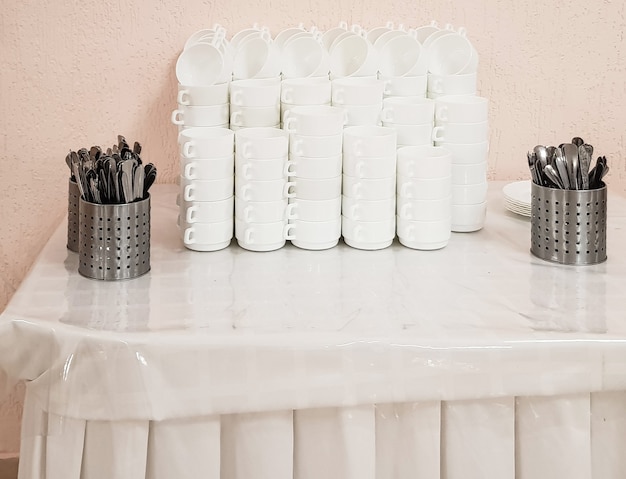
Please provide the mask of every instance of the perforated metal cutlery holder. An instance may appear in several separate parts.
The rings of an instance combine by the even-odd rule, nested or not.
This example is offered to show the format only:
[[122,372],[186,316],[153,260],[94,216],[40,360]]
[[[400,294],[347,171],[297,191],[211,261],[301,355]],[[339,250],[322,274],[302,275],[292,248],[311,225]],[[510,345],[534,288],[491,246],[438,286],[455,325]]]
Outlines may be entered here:
[[70,178],[68,182],[69,185],[68,190],[68,211],[67,234],[67,248],[71,251],[78,252],[79,222],[79,204],[80,192],[77,183]]
[[144,274],[150,270],[150,196],[143,200],[131,203],[112,205],[93,204],[80,198],[79,244],[79,263],[78,272],[85,277],[103,280],[119,280],[135,278]]
[[587,265],[599,263],[606,260],[607,189],[605,184],[602,188],[590,190],[566,190],[543,187],[533,183],[531,191],[531,253],[544,260],[569,265]]

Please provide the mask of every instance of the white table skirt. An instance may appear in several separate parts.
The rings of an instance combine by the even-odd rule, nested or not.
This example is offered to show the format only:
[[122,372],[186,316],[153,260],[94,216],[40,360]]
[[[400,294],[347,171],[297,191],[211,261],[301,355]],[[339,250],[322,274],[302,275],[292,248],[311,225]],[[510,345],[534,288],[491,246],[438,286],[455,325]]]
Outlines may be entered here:
[[207,416],[161,421],[103,421],[68,418],[46,413],[32,396],[26,395],[19,479],[109,479],[113,477],[128,479],[170,479],[178,476],[187,479],[504,479],[623,479],[626,475],[626,391],[546,397],[526,397],[460,401],[384,404]]

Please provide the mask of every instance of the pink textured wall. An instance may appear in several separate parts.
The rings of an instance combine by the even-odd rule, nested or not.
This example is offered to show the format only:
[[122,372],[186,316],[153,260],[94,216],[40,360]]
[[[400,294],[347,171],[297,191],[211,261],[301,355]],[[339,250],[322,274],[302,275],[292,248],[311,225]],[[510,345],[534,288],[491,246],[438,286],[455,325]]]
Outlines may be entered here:
[[[623,157],[626,117],[626,5],[622,2],[589,2],[578,0],[569,3],[507,0],[439,1],[314,0],[188,1],[163,0],[158,2],[145,0],[40,2],[30,0],[4,3],[0,24],[0,132],[2,136],[0,188],[0,311],[5,306],[66,209],[68,174],[63,160],[67,150],[95,144],[109,145],[119,133],[144,145],[144,158],[158,165],[160,182],[174,182],[177,175],[176,130],[168,121],[175,104],[175,61],[187,36],[218,21],[231,34],[256,22],[267,25],[273,33],[302,22],[325,30],[341,20],[372,28],[389,20],[409,26],[420,26],[433,20],[465,27],[480,56],[479,92],[491,100],[491,136],[490,175],[492,179],[527,179],[525,151],[537,143],[558,144],[578,134],[596,146],[596,152],[607,155],[612,169],[608,179],[611,189],[626,191],[626,164]],[[18,450],[17,428],[19,412],[19,392],[0,407],[0,453]]]

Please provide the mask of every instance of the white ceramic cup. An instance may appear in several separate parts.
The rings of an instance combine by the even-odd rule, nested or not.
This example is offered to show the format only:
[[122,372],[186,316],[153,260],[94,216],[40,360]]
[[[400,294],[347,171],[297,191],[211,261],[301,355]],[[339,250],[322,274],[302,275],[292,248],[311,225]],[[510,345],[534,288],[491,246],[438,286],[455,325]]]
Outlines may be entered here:
[[315,105],[311,106],[298,106],[289,110],[288,114],[284,119],[284,128],[290,132],[302,135],[319,136],[336,135],[341,133],[347,120],[345,111],[341,108],[337,107],[322,105]]
[[342,172],[350,176],[361,178],[379,178],[392,177],[396,175],[396,155],[376,158],[370,157],[357,157],[345,156],[343,160],[343,168]]
[[344,156],[357,157],[386,157],[395,155],[397,144],[397,132],[392,128],[388,128],[377,126],[351,126],[345,128],[343,132],[343,150]]
[[301,78],[328,75],[330,67],[328,54],[322,45],[321,40],[312,35],[307,36],[303,35],[296,38],[295,36],[290,39],[283,45],[281,59],[282,72],[283,78]]
[[415,200],[431,200],[444,198],[450,196],[452,187],[451,177],[443,178],[427,179],[406,177],[401,175],[397,175],[397,196]]
[[451,215],[452,197],[449,196],[438,199],[428,200],[414,200],[402,197],[398,197],[397,202],[397,214],[399,218],[416,221],[436,221],[446,219],[450,219]]
[[395,237],[396,225],[396,217],[382,221],[369,221],[367,222],[355,220],[342,216],[342,233],[345,243],[354,248],[368,250],[374,250],[386,248],[391,245]]
[[384,99],[381,120],[387,122],[404,125],[433,123],[435,112],[435,101],[424,97],[416,96],[412,97],[389,97]]
[[228,123],[230,109],[229,104],[225,104],[205,106],[181,106],[172,112],[171,119],[172,123],[176,125],[194,126],[201,127],[212,127],[222,125]]
[[202,37],[211,36],[211,37],[219,34],[225,37],[226,29],[217,23],[215,23],[211,28],[198,30],[188,37],[185,43],[183,48],[185,49],[194,44]]
[[488,158],[489,146],[489,141],[482,141],[484,142],[466,144],[441,142],[436,142],[435,145],[444,147],[450,151],[452,155],[452,164],[472,164],[485,162]]
[[384,82],[384,97],[391,97],[395,96],[402,97],[409,97],[416,96],[426,97],[428,78],[426,74],[420,75],[397,77],[387,76],[380,74],[379,79]]
[[203,202],[199,201],[191,201],[179,200],[179,208],[180,214],[184,221],[190,224],[195,223],[211,223],[225,221],[232,218],[234,213],[234,195],[223,200]]
[[280,54],[277,48],[272,44],[269,32],[264,31],[257,34],[252,34],[245,37],[237,44],[231,40],[231,44],[235,46],[235,51],[233,63],[233,79],[270,78],[280,75],[280,64],[279,60]]
[[180,154],[185,158],[222,158],[232,155],[234,151],[234,132],[226,128],[207,128],[197,127],[195,128],[185,128],[179,133],[178,140],[180,147]]
[[236,127],[273,127],[280,123],[280,105],[278,102],[276,105],[261,107],[255,107],[231,106],[230,111],[230,125]]
[[230,42],[233,47],[237,48],[245,38],[251,36],[255,38],[261,36],[268,41],[272,38],[269,34],[269,28],[262,26],[255,22],[251,27],[240,30],[235,33],[232,37]]
[[365,200],[352,198],[343,195],[342,199],[341,214],[349,219],[360,221],[384,221],[394,217],[396,213],[396,196],[382,200]]
[[330,72],[332,77],[361,76],[376,76],[378,69],[378,53],[366,38],[357,34],[352,34],[336,38],[329,50],[330,58]]
[[425,145],[423,146],[406,146],[397,149],[397,170],[399,175],[406,177],[427,179],[442,178],[449,178],[452,174],[452,156],[450,151],[442,147]]
[[295,176],[290,179],[295,185],[293,189],[293,197],[298,199],[315,200],[328,200],[340,197],[342,185],[342,176],[318,179],[316,178],[303,178]]
[[459,185],[483,183],[487,181],[487,162],[481,163],[452,165],[452,185]]
[[432,145],[432,136],[433,124],[431,123],[417,124],[411,124],[407,125],[403,124],[398,124],[390,122],[383,122],[384,127],[395,130],[397,135],[397,143],[398,147],[403,146],[411,146]]
[[422,54],[422,49],[421,45],[417,39],[411,35],[405,34],[390,39],[382,45],[379,51],[379,73],[385,76],[404,76],[411,75],[426,74],[427,65],[425,59]]
[[246,180],[277,180],[281,179],[286,180],[293,168],[293,163],[288,161],[287,157],[257,160],[259,159],[247,159],[235,156],[235,175]]
[[313,222],[324,221],[331,221],[340,217],[341,213],[341,196],[325,200],[308,200],[300,198],[293,198],[289,200],[289,205],[294,207],[291,211],[293,217],[305,221]]
[[217,35],[211,43],[200,43],[194,44],[183,50],[177,59],[175,70],[178,82],[185,85],[194,86],[205,86],[219,83],[222,77],[225,64],[223,54],[218,47],[222,39]]
[[334,135],[324,136],[310,136],[291,133],[290,138],[289,151],[291,155],[304,157],[319,158],[331,157],[342,153],[343,135],[341,132]]
[[331,82],[327,76],[325,77],[314,77],[283,79],[281,86],[281,92],[280,99],[283,103],[295,105],[326,105],[331,103]]
[[289,149],[289,133],[283,130],[271,127],[252,127],[239,130],[235,133],[235,150],[238,157],[248,159],[269,159],[282,158],[287,156]]
[[486,217],[486,202],[475,204],[453,204],[451,220],[452,224],[451,229],[454,232],[470,232],[477,231],[483,228]]
[[338,106],[353,105],[381,105],[383,98],[384,82],[374,77],[344,77],[332,80],[331,95],[331,103]]
[[182,106],[200,106],[223,105],[229,103],[229,83],[218,83],[213,85],[203,86],[190,86],[178,84],[177,103]]
[[477,73],[468,73],[470,74],[448,75],[429,74],[427,82],[427,93],[429,97],[433,97],[432,93],[439,96],[446,95],[475,95],[477,90]]
[[347,121],[346,126],[381,126],[381,119],[382,103],[374,105],[345,105],[342,107],[346,113],[347,117]]
[[348,24],[344,21],[340,21],[337,27],[330,28],[323,33],[321,40],[324,47],[328,52],[332,44],[336,38],[347,31],[348,31]]
[[198,251],[216,251],[225,248],[230,245],[233,235],[233,217],[223,221],[207,223],[194,223],[186,227],[182,230],[183,242],[187,248]]
[[427,51],[428,71],[433,74],[442,75],[455,75],[465,73],[475,73],[478,65],[478,58],[472,45],[465,35],[457,33],[452,33],[438,37],[428,46]]
[[396,177],[378,178],[359,178],[343,174],[343,187],[342,189],[343,195],[351,198],[367,200],[383,200],[388,199],[394,196],[396,192]]
[[462,205],[463,204],[477,204],[486,202],[488,187],[488,182],[486,181],[481,183],[469,184],[452,184],[452,204]]
[[276,200],[272,201],[249,201],[237,196],[235,198],[235,217],[247,223],[269,223],[287,220],[295,217],[292,213],[294,206],[290,205],[287,199]]
[[181,177],[191,180],[207,180],[224,178],[233,176],[234,172],[234,155],[230,155],[222,158],[198,159],[181,157],[179,162],[181,171]]
[[480,143],[488,140],[489,132],[489,127],[487,121],[475,123],[447,123],[443,125],[435,126],[432,131],[432,142],[459,143]]
[[282,52],[283,46],[289,38],[295,35],[306,32],[306,30],[303,23],[300,23],[298,26],[285,28],[285,29],[281,31],[275,36],[273,41],[277,48]]
[[488,121],[488,99],[480,96],[464,95],[451,95],[439,97],[435,101],[435,121],[436,125],[450,123],[478,123]]
[[411,220],[398,217],[397,222],[397,231],[399,242],[403,245],[412,249],[425,250],[434,250],[443,248],[447,245],[451,236],[451,221],[450,217],[432,221],[427,221]]
[[325,221],[308,221],[300,219],[295,219],[290,222],[292,228],[290,232],[294,237],[290,240],[294,246],[304,249],[311,250],[321,250],[331,248],[337,245],[341,234],[341,219],[339,215],[336,218]]
[[183,177],[180,178],[181,196],[182,200],[187,201],[217,201],[224,200],[232,196],[234,192],[234,176],[210,180],[190,180]]
[[285,221],[281,221],[269,223],[248,223],[236,218],[234,222],[235,224],[235,236],[240,247],[253,251],[270,251],[278,249],[282,247],[287,239],[293,239],[291,232],[292,227]]
[[292,191],[295,184],[284,179],[266,180],[249,180],[239,175],[235,175],[235,195],[247,201],[276,201],[288,198],[294,197],[295,193]]
[[274,107],[280,103],[280,89],[281,91],[280,77],[274,78],[260,79],[256,78],[237,80],[233,80],[230,84],[230,100],[231,106],[254,107]]
[[294,164],[290,176],[295,176],[299,178],[321,179],[328,178],[334,178],[342,174],[342,155],[340,154],[333,156],[321,158],[311,157],[305,157],[291,154],[290,161]]

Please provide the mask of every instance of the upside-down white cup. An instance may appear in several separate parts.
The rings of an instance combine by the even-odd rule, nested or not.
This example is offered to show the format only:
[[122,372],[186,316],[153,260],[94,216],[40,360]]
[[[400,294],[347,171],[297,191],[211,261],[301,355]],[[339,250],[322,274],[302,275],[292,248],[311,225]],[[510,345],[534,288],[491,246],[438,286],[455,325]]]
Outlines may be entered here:
[[396,96],[401,97],[408,97],[417,96],[426,97],[428,78],[426,74],[420,75],[396,77],[387,76],[379,74],[379,79],[384,82],[384,97],[392,97]]
[[296,105],[326,105],[331,103],[331,82],[327,76],[325,77],[314,77],[283,79],[281,87],[280,101],[287,104]]
[[457,143],[465,144],[468,143],[480,143],[488,140],[489,132],[489,127],[487,121],[475,123],[448,123],[434,127],[432,131],[432,141],[436,142]]
[[477,90],[477,73],[467,73],[469,74],[449,75],[445,75],[429,74],[427,81],[427,93],[429,97],[448,95],[475,95]]
[[396,217],[382,221],[369,221],[367,222],[354,220],[342,215],[342,233],[345,243],[356,249],[371,250],[383,249],[391,245],[395,237],[396,225]]
[[289,176],[295,176],[299,178],[321,179],[328,178],[334,178],[342,174],[342,155],[340,154],[323,158],[309,157],[305,157],[292,154],[289,160],[294,164]]
[[423,75],[427,73],[427,65],[423,54],[421,45],[417,39],[411,35],[405,34],[390,39],[382,45],[379,51],[379,70],[380,74],[391,77],[400,76]]
[[230,245],[233,235],[233,217],[223,221],[207,223],[195,223],[188,225],[182,230],[183,242],[187,248],[198,251],[216,251],[225,248]]
[[300,219],[295,219],[290,222],[291,228],[290,233],[294,236],[291,240],[293,245],[302,249],[313,250],[320,250],[332,248],[337,245],[341,234],[341,219],[339,215],[336,218],[324,221],[308,221]]
[[298,106],[290,109],[284,120],[284,128],[291,133],[295,133],[299,135],[316,136],[323,136],[340,134],[347,120],[346,113],[342,108],[338,107],[322,105]]
[[274,107],[280,102],[280,94],[281,88],[280,77],[264,79],[254,78],[250,79],[234,80],[230,83],[230,102],[232,106],[253,107]]
[[217,201],[224,200],[232,196],[234,192],[234,176],[211,180],[192,180],[182,177],[180,178],[181,196],[182,200],[187,201]]
[[222,158],[198,159],[192,159],[181,157],[180,162],[181,176],[190,180],[207,180],[232,177],[234,173],[234,157],[232,154]]
[[235,197],[235,217],[247,223],[269,223],[287,220],[295,217],[293,214],[294,206],[290,205],[287,199],[276,200],[272,201],[248,201],[239,197]]
[[215,36],[211,43],[200,43],[194,44],[183,50],[177,59],[176,66],[176,75],[179,83],[192,86],[204,86],[219,83],[223,76],[223,71],[225,68],[225,63],[224,56],[218,45],[222,42],[221,36]]
[[310,200],[299,198],[293,198],[289,200],[289,205],[294,207],[291,211],[293,217],[305,221],[313,222],[322,221],[331,221],[340,217],[341,213],[341,197],[322,200]]
[[235,151],[237,156],[244,159],[273,159],[286,157],[289,150],[289,135],[286,131],[270,127],[252,127],[238,130],[235,135]]
[[388,97],[383,100],[383,107],[381,115],[382,121],[397,124],[405,124],[403,125],[433,123],[435,112],[435,101],[421,96],[414,96],[412,97]]
[[320,40],[313,35],[307,36],[302,35],[296,38],[289,39],[283,46],[281,55],[282,71],[283,78],[301,78],[328,75],[329,71],[329,57]]
[[385,221],[393,218],[396,212],[396,196],[382,200],[365,200],[352,198],[342,195],[342,201],[341,214],[346,217],[355,220],[368,222],[371,221]]
[[349,76],[376,76],[378,69],[378,53],[366,38],[357,34],[353,34],[335,40],[331,46],[330,51],[330,73],[333,78]]
[[218,83],[213,85],[201,86],[191,86],[178,84],[177,103],[182,106],[200,106],[223,105],[229,103],[229,83]]
[[478,58],[472,45],[465,35],[457,33],[452,33],[438,37],[429,45],[427,50],[428,70],[430,73],[440,75],[455,75],[463,73],[475,73],[478,65]]
[[233,218],[234,208],[234,195],[223,200],[202,202],[200,201],[187,201],[179,199],[180,214],[182,219],[189,224],[196,223],[209,223],[225,221]]
[[280,73],[279,50],[271,43],[271,35],[266,30],[257,34],[246,35],[237,45],[231,39],[231,44],[235,46],[235,51],[233,65],[233,79],[270,78],[278,76]]
[[416,124],[398,124],[390,122],[383,122],[384,127],[395,130],[397,135],[397,146],[411,146],[432,145],[432,133],[433,125],[432,123]]
[[476,123],[488,121],[488,99],[483,97],[468,95],[451,95],[439,97],[435,100],[435,124],[458,123]]
[[322,136],[299,135],[294,133],[290,134],[290,143],[289,148],[290,154],[303,157],[322,158],[338,155],[342,153],[343,134],[340,132],[334,135]]
[[376,158],[372,157],[354,157],[346,156],[343,161],[343,173],[350,176],[361,178],[377,178],[392,177],[396,175],[396,155]]
[[294,185],[293,190],[293,197],[298,199],[313,200],[328,200],[336,198],[341,195],[342,183],[342,177],[340,176],[328,178],[303,178],[295,176],[290,178]]
[[244,221],[236,218],[234,222],[235,224],[235,236],[240,247],[252,251],[270,251],[278,249],[282,247],[287,239],[291,240],[295,237],[291,234],[292,226],[285,221],[280,221],[269,223],[247,223]]
[[397,149],[397,169],[400,176],[406,177],[427,179],[440,178],[449,178],[452,174],[452,156],[449,150],[442,147],[423,145],[425,146],[406,146]]
[[452,187],[451,177],[428,179],[406,177],[401,175],[397,175],[397,196],[415,200],[424,200],[439,199],[445,197],[450,196]]
[[441,249],[447,245],[451,236],[451,220],[449,215],[448,218],[431,221],[410,220],[398,217],[397,222],[397,230],[399,242],[403,245],[412,249],[425,250],[430,250]]
[[197,127],[195,128],[185,128],[179,133],[178,140],[180,147],[180,153],[185,158],[222,158],[232,155],[234,151],[234,132],[226,128],[207,128]]
[[283,199],[294,197],[295,193],[293,192],[294,182],[290,182],[285,179],[267,180],[249,180],[239,175],[235,175],[235,195],[247,201],[277,201]]
[[268,159],[247,159],[236,156],[235,161],[235,175],[246,180],[275,180],[282,179],[286,180],[288,176],[292,173],[293,167],[293,163],[287,159],[287,157]]
[[275,105],[262,107],[253,107],[231,106],[230,113],[230,125],[236,127],[273,127],[280,123],[280,103]]
[[378,105],[383,101],[384,82],[374,77],[343,77],[332,80],[331,95],[331,101],[333,105],[341,106],[354,105]]
[[388,128],[377,126],[351,126],[344,129],[343,134],[343,150],[344,156],[359,157],[387,157],[395,154],[397,146],[397,132],[392,128]]
[[383,200],[388,199],[394,196],[396,192],[396,177],[378,178],[358,178],[343,174],[343,186],[342,191],[344,196],[365,200]]
[[225,104],[204,106],[181,106],[172,112],[171,119],[172,123],[176,125],[194,126],[201,127],[210,127],[222,125],[229,122],[229,104]]
[[483,163],[452,165],[452,185],[458,185],[483,183],[487,181],[487,162]]

